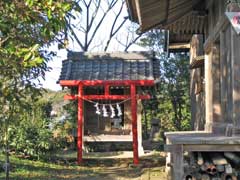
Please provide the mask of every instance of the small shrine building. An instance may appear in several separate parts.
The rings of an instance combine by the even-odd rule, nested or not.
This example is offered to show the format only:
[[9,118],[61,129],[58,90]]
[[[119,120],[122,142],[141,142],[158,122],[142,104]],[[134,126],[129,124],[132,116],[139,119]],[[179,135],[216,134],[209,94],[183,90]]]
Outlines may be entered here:
[[154,87],[157,82],[159,82],[160,72],[160,67],[159,60],[154,57],[153,53],[144,52],[132,53],[114,52],[116,53],[93,53],[69,52],[67,59],[63,61],[61,74],[59,80],[60,86],[70,88],[76,94],[66,95],[64,98],[68,100],[78,100],[77,133],[78,164],[82,163],[84,142],[92,141],[103,142],[111,141],[114,142],[123,142],[128,141],[133,143],[133,160],[134,164],[139,164],[139,151],[143,152],[142,144],[141,117],[141,101],[150,99],[152,95],[147,93],[148,87]]

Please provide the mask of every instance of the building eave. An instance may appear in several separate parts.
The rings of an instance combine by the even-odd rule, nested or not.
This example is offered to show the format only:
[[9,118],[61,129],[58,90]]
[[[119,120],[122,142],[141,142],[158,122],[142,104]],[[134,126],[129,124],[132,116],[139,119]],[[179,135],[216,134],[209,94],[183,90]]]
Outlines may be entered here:
[[126,0],[127,8],[129,16],[129,19],[134,22],[139,23],[138,18],[138,16],[136,10],[136,5],[134,0]]

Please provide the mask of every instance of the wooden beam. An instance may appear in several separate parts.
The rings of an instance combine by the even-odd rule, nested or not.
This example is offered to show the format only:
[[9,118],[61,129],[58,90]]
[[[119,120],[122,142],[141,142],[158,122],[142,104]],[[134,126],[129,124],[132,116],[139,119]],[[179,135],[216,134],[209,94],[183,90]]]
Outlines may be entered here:
[[170,50],[183,49],[188,49],[189,51],[190,47],[190,43],[171,43],[170,45],[169,43],[169,48]]
[[195,145],[185,144],[187,145],[183,145],[183,149],[184,151],[195,152],[200,152],[198,151],[205,152],[238,152],[240,151],[239,148],[239,144],[207,144]]
[[192,14],[195,16],[202,17],[206,17],[208,13],[207,10],[196,10],[198,9],[194,10],[193,9]]
[[83,99],[90,100],[123,100],[128,99],[131,97],[128,95],[85,95],[84,94]]
[[162,23],[165,23],[168,19],[169,14],[169,10],[170,2],[169,0],[165,0],[166,10],[165,15],[165,19],[166,21]]
[[136,5],[135,0],[126,0],[126,3],[130,18],[130,20],[134,22],[138,22],[138,19],[136,9]]
[[64,100],[76,100],[78,96],[76,95],[64,95]]
[[133,143],[133,157],[134,155],[133,160],[134,164],[139,164],[139,160],[138,147],[138,140],[137,123],[137,105],[136,90],[136,86],[132,84],[130,88],[131,88],[131,107],[132,123],[132,127]]
[[80,83],[80,81],[74,80],[60,80],[59,84],[62,86],[78,86]]
[[[200,152],[198,151],[205,152],[225,152],[223,151],[232,152],[239,152],[239,145],[237,144],[182,144],[183,148],[183,151],[192,152]],[[169,145],[164,145],[164,151],[167,152],[174,152],[178,150],[178,144],[167,144]]]
[[71,87],[72,86],[78,86],[80,84],[86,86],[104,86],[108,85],[113,86],[131,86],[129,85],[133,84],[137,86],[153,86],[154,84],[154,80],[60,80],[60,85],[63,86],[67,86]]
[[189,69],[192,69],[197,68],[204,67],[204,60],[205,56],[204,55],[202,56],[198,56],[192,59],[192,62],[190,64]]
[[83,92],[83,87],[84,86],[80,85],[78,87],[78,116],[77,133],[77,150],[78,148],[77,156],[77,160],[78,164],[81,164],[82,163],[83,151],[83,125],[84,123],[83,124],[84,119],[83,121],[84,116],[83,111],[83,98],[82,100]]
[[151,95],[137,95],[137,99],[146,100],[147,100],[151,99]]
[[84,142],[132,142],[132,135],[108,135],[104,134],[96,135],[91,134],[90,136],[84,136]]
[[142,24],[142,20],[141,11],[141,7],[139,1],[140,0],[135,0],[136,10],[138,22],[141,26]]
[[[132,97],[129,95],[83,95],[82,97],[83,101],[84,99],[87,100],[122,100],[129,99]],[[64,98],[64,100],[74,100],[78,99],[78,95],[65,95]],[[152,99],[151,98],[151,96],[149,95],[136,95],[137,99],[146,100]]]
[[[85,95],[84,94],[83,99],[90,100],[124,100],[129,99],[132,97],[128,95]],[[137,99],[146,100],[150,99],[152,97],[149,95],[137,95],[136,97]]]

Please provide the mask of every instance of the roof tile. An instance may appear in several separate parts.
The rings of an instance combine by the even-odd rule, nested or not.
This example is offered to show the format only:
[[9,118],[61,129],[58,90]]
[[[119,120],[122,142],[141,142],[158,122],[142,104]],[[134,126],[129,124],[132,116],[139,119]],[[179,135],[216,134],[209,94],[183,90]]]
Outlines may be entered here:
[[69,52],[68,55],[68,59],[63,61],[61,74],[58,80],[155,80],[159,78],[160,72],[160,66],[159,61],[155,59],[151,56],[145,52],[135,53],[114,53],[110,54],[108,53],[97,55],[99,54],[93,53],[94,54],[89,53]]

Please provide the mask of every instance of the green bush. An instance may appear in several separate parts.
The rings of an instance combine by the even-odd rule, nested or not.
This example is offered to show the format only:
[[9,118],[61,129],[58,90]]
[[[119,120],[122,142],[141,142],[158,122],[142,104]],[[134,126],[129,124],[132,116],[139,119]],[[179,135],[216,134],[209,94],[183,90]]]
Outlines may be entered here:
[[21,121],[17,127],[12,127],[9,129],[10,141],[10,148],[16,152],[17,154],[21,154],[35,158],[42,158],[45,154],[50,153],[55,149],[56,145],[54,142],[53,138],[52,133],[48,127],[48,121],[46,120],[41,120],[37,121]]
[[[64,119],[64,121],[59,121],[59,119],[65,112],[61,112],[53,117],[51,117],[51,112],[53,108],[54,104],[54,99],[47,100],[43,97],[39,97],[39,99],[33,102],[29,102],[29,106],[23,111],[18,111],[18,113],[14,114],[13,119],[17,120],[15,124],[10,124],[8,129],[9,139],[9,144],[10,150],[17,154],[17,155],[21,155],[35,159],[45,159],[50,157],[54,154],[60,149],[67,148],[74,145],[74,138],[72,134],[73,124],[68,119]],[[44,94],[47,95],[48,93]],[[1,135],[0,140],[1,142]]]

